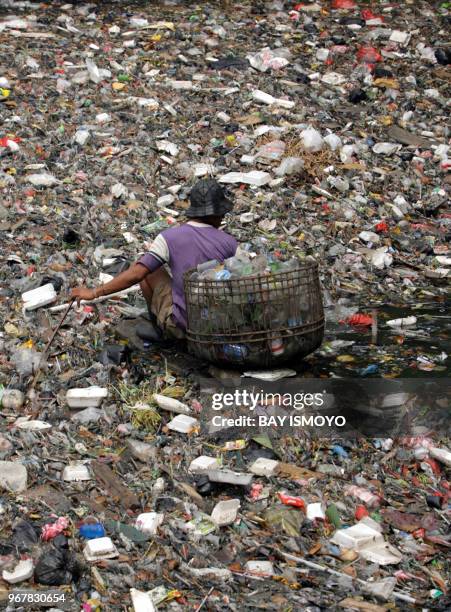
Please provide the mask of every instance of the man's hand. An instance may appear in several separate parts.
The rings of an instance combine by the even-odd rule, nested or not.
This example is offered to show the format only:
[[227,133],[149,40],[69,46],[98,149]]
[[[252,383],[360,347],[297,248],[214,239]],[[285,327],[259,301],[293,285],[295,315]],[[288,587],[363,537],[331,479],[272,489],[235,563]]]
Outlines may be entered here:
[[71,290],[71,297],[76,299],[78,306],[81,300],[93,300],[101,296],[106,296],[123,291],[128,288],[140,282],[149,274],[149,270],[145,266],[138,263],[139,264],[132,264],[129,268],[107,283],[98,287],[94,290],[84,287],[78,287]]
[[71,290],[71,298],[76,299],[78,307],[80,305],[80,301],[85,300],[90,301],[95,299],[96,295],[95,290],[84,287],[77,287]]

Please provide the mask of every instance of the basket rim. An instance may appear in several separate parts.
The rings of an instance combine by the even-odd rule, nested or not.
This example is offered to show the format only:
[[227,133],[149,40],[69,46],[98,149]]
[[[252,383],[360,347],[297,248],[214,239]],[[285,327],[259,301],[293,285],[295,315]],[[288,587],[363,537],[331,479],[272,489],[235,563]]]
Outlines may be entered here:
[[[215,284],[221,283],[228,284],[235,282],[247,281],[262,278],[264,279],[270,277],[277,276],[281,276],[298,272],[299,270],[289,270],[274,272],[269,273],[271,274],[258,273],[244,276],[239,278],[223,280],[209,279],[189,279],[188,276],[197,271],[197,267],[189,268],[183,275],[185,285],[186,284],[208,283]],[[318,261],[312,259],[307,261],[299,260],[300,267],[305,269],[301,271],[304,271],[310,268],[312,270],[318,270],[319,266]]]

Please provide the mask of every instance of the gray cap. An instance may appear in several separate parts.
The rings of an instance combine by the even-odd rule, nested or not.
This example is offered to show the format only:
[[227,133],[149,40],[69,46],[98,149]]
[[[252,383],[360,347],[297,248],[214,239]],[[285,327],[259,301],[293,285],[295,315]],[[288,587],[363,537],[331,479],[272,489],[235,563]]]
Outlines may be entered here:
[[220,184],[214,179],[201,179],[193,187],[190,193],[190,208],[186,211],[186,216],[190,217],[221,216],[233,209],[233,202],[226,197],[224,190]]

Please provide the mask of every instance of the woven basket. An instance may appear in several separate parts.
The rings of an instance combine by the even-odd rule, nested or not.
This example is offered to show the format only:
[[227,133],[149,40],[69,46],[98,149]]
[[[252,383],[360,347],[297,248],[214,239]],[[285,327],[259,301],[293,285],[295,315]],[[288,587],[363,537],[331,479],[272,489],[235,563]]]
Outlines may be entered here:
[[246,366],[267,367],[302,358],[311,353],[321,345],[324,332],[324,315],[317,263],[312,260],[300,262],[297,270],[250,276],[225,281],[190,279],[195,269],[187,271],[184,276],[184,283],[188,322],[187,331],[188,346],[191,353],[202,359],[231,366]]

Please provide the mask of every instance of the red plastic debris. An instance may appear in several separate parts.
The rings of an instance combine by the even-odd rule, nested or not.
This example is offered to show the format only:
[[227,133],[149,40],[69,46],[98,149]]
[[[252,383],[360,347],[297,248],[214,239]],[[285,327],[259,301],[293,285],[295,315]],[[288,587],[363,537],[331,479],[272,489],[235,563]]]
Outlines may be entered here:
[[356,3],[352,0],[332,0],[331,7],[333,9],[353,9],[357,7]]
[[362,314],[355,314],[347,319],[346,322],[351,325],[356,326],[368,326],[372,325],[373,321],[372,317],[370,315]]
[[380,53],[374,47],[368,46],[361,46],[357,53],[357,58],[359,62],[363,63],[367,63],[371,64],[382,61],[382,57]]
[[428,464],[431,468],[434,474],[436,475],[440,475],[441,473],[441,469],[439,465],[434,459],[430,458],[426,458],[421,462]]
[[423,539],[426,533],[424,528],[420,528],[412,532],[413,537],[417,539]]
[[0,139],[0,147],[6,148],[7,146],[8,148],[8,141],[11,141],[17,143],[21,142],[21,138],[19,137],[10,137],[6,136],[1,138]]
[[355,516],[356,520],[360,520],[364,518],[365,517],[369,516],[369,513],[366,507],[362,505],[358,505],[360,506],[357,506],[355,512]]
[[278,492],[278,496],[281,502],[285,505],[296,507],[305,510],[306,506],[305,507],[305,503],[302,498],[288,495],[281,492]]
[[376,232],[380,233],[387,232],[389,228],[386,222],[379,222],[375,227]]
[[63,532],[69,525],[69,519],[66,517],[59,517],[56,522],[51,524],[47,524],[42,527],[41,539],[44,541],[48,541],[52,539]]
[[261,484],[254,483],[252,486],[250,494],[250,498],[255,500],[259,499],[262,493],[263,489],[263,485]]
[[374,19],[378,19],[382,21],[383,21],[383,17],[378,15],[373,14],[371,10],[369,9],[364,9],[360,12],[362,17],[365,21],[369,21]]

